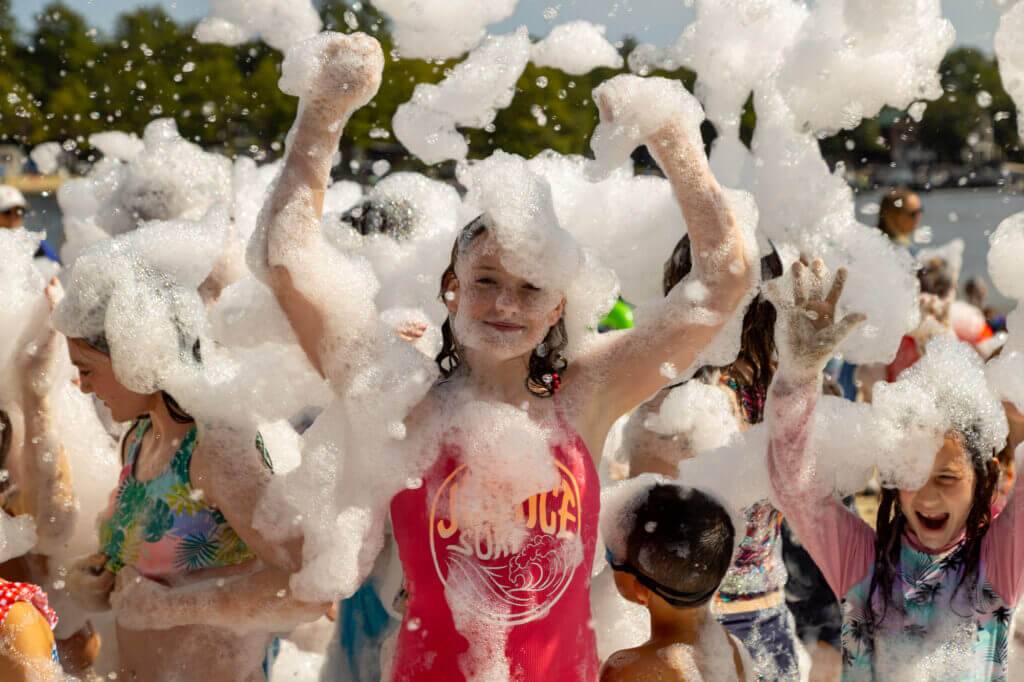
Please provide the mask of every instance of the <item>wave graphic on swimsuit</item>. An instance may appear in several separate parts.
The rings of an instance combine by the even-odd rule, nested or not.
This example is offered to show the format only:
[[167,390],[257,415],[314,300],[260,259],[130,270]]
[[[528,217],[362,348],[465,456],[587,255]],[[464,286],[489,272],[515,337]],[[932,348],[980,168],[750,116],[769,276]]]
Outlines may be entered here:
[[571,580],[578,562],[577,553],[572,551],[571,540],[544,534],[536,534],[529,537],[515,555],[495,561],[483,561],[474,557],[450,551],[447,563],[447,583],[482,611],[481,615],[489,619],[511,625],[528,622],[544,616],[557,603]]

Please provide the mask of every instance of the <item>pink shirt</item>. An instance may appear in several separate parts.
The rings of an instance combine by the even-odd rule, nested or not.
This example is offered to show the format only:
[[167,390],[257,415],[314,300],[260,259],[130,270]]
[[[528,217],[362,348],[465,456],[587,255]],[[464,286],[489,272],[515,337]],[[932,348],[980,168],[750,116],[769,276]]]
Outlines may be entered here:
[[[816,455],[808,446],[810,418],[818,400],[819,390],[816,385],[804,385],[791,391],[782,377],[777,376],[770,390],[766,418],[772,423],[768,459],[771,483],[780,509],[840,600],[867,577],[875,560],[875,532],[860,517],[837,502],[833,494],[818,482],[816,474]],[[1024,476],[1018,476],[1004,509],[992,523],[982,542],[981,557],[987,579],[1003,601],[1016,606],[1024,589],[1024,538],[1015,528],[1024,515],[1024,495],[1019,492]],[[911,534],[907,540],[921,551],[940,553],[944,550],[924,550]]]

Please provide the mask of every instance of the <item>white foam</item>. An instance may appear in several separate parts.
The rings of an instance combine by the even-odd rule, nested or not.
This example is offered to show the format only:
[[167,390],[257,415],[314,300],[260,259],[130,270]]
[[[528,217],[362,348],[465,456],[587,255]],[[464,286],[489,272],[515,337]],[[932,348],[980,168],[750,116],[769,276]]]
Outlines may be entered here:
[[54,173],[59,169],[59,159],[63,154],[63,150],[59,142],[45,142],[34,147],[29,154],[30,158],[34,162],[41,173],[49,174]]
[[902,2],[887,0],[824,0],[818,2],[798,33],[795,44],[786,54],[778,73],[777,86],[793,113],[795,129],[817,133],[855,127],[864,118],[871,118],[886,104],[902,110],[916,100],[937,98],[942,93],[938,67],[954,40],[955,32],[950,22],[943,18],[939,0],[909,0]]
[[515,85],[526,66],[530,52],[530,40],[524,27],[514,33],[500,36],[490,36],[463,61],[454,67],[446,78],[437,85],[423,84],[417,85],[409,102],[399,106],[391,121],[396,137],[411,152],[429,164],[451,159],[466,159],[469,145],[455,127],[482,128],[491,123],[499,110],[509,106],[515,94]]
[[600,172],[606,174],[623,165],[634,150],[667,124],[678,121],[683,127],[689,140],[701,140],[700,127],[705,115],[699,103],[683,86],[681,82],[658,77],[644,78],[627,74],[614,77],[593,90],[594,102],[606,101],[610,117],[602,117],[591,138],[591,144]]
[[500,21],[511,15],[519,0],[378,0],[373,5],[388,15],[393,23],[393,36],[399,53],[405,58],[434,59],[446,59],[456,57],[473,48],[484,38],[486,26]]
[[605,37],[606,27],[585,21],[572,21],[554,27],[547,37],[535,44],[531,50],[530,60],[537,66],[556,68],[572,75],[582,75],[600,67],[617,69],[622,67],[623,59],[614,46]]
[[194,37],[200,42],[214,42],[230,45],[237,45],[252,39],[258,35],[270,46],[283,51],[293,44],[320,31],[322,24],[318,13],[309,0],[290,0],[286,3],[269,0],[209,0],[211,11],[209,16],[203,18],[196,27]]
[[[1018,2],[1002,13],[994,39],[994,47],[1003,86],[1016,105],[1018,112],[1024,110],[1024,43],[1020,40],[1024,32],[1024,4]],[[1024,141],[1024,116],[1017,115],[1019,137]]]

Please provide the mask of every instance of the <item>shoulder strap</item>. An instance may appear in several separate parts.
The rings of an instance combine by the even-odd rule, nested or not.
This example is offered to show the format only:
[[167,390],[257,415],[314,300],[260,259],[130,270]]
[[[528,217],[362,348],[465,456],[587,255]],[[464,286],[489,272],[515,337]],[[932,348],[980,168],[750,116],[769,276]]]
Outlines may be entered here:
[[145,433],[151,423],[148,417],[137,417],[131,424],[128,430],[122,440],[121,447],[121,454],[122,466],[133,464]]

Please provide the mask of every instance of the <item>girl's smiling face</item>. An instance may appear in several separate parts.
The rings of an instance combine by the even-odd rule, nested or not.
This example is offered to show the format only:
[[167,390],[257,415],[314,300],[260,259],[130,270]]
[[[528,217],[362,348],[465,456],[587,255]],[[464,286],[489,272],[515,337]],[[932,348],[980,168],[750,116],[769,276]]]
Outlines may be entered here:
[[527,355],[542,342],[550,329],[561,317],[565,301],[561,292],[543,289],[507,270],[502,262],[502,250],[486,231],[478,237],[460,254],[455,266],[455,275],[445,293],[445,302],[451,318],[454,332],[460,344],[466,347],[492,354],[500,361]]
[[974,501],[976,475],[959,440],[947,435],[942,447],[936,455],[932,470],[924,487],[913,491],[899,490],[899,504],[910,528],[925,547],[934,550],[942,549],[958,537],[963,530]]

